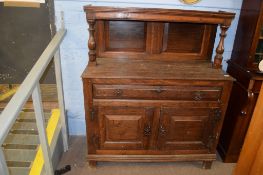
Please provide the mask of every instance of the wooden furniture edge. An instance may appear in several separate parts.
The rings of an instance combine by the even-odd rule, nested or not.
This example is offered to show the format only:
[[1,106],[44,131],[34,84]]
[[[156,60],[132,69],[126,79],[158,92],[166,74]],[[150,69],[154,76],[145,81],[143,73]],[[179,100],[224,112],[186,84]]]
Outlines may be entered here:
[[104,155],[88,154],[87,159],[89,161],[108,161],[127,162],[164,162],[183,161],[194,161],[192,160],[201,161],[211,161],[216,160],[216,154],[198,154],[170,155]]
[[[150,19],[144,16],[146,15],[142,15],[142,19],[132,15],[133,14],[138,14],[147,13],[147,16],[152,15],[167,15],[171,16],[190,17],[194,17],[213,18],[217,19],[225,20],[227,19],[231,21],[235,16],[235,13],[228,12],[222,11],[215,12],[213,11],[207,11],[191,10],[173,9],[151,8],[126,7],[116,7],[102,6],[98,6],[86,5],[88,6],[84,6],[84,11],[88,13],[88,14],[87,18],[96,19],[110,19],[116,17],[114,18],[129,20],[134,20],[139,19],[143,20],[145,18],[146,21],[152,20],[155,21],[159,21],[155,18]],[[125,14],[125,13],[128,15],[120,15],[120,13]],[[201,24],[205,21],[201,20],[200,22]],[[174,18],[169,20],[174,21]],[[97,15],[93,13],[98,13],[98,15]],[[218,21],[214,21],[215,24]],[[113,15],[108,15],[111,14]]]
[[245,140],[244,144],[242,148],[240,156],[236,166],[233,172],[233,175],[254,175],[258,174],[258,175],[262,173],[262,165],[263,145],[263,141],[262,143],[263,135],[262,129],[263,123],[262,117],[263,111],[262,113],[263,97],[263,84],[261,87],[260,93],[250,124]]

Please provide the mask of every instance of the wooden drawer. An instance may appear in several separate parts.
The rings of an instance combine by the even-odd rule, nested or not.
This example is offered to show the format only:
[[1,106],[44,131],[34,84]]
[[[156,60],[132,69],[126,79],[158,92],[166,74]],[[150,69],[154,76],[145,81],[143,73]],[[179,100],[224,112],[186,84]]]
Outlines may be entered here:
[[206,101],[215,101],[221,98],[221,93],[222,87],[196,86],[155,86],[133,85],[104,85],[94,84],[93,87],[93,92],[94,98],[101,99],[99,98],[120,99],[159,99],[166,100],[164,99],[171,100],[185,100]]

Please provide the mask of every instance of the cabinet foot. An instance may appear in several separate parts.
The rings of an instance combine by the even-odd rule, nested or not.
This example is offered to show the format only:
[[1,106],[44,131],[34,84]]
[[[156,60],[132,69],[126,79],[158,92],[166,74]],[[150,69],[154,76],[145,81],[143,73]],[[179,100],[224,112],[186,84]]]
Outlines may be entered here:
[[96,168],[97,164],[97,161],[89,161],[89,166],[92,168]]
[[211,169],[212,163],[212,161],[203,161],[203,163],[202,168],[205,169]]

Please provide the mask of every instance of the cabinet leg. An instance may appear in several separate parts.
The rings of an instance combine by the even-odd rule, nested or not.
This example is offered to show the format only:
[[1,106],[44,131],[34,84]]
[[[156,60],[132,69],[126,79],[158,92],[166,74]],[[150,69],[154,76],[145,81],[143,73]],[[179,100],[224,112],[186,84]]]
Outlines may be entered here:
[[97,164],[97,161],[89,161],[89,166],[92,168],[96,168]]
[[202,168],[205,169],[211,169],[212,163],[212,161],[203,161],[203,163]]

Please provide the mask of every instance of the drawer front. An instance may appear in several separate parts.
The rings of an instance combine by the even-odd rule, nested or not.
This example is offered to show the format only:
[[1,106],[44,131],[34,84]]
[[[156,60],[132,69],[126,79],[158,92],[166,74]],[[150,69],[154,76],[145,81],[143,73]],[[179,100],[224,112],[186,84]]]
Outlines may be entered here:
[[94,98],[101,99],[99,98],[120,99],[149,99],[172,100],[180,100],[211,101],[215,101],[221,98],[221,94],[222,88],[220,87],[198,86],[155,86],[133,85],[104,85],[94,84],[93,87],[93,92]]

